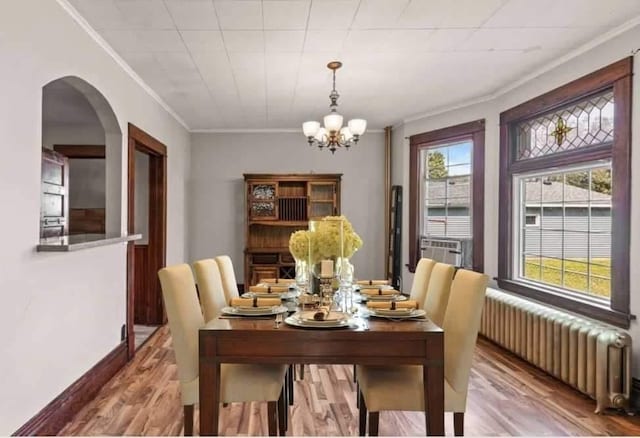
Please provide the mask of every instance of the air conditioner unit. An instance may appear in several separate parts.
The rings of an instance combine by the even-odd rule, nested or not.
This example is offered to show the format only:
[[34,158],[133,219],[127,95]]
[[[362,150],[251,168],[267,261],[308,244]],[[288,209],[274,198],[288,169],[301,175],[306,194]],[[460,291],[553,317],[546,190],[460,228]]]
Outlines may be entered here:
[[466,238],[456,238],[425,236],[421,236],[420,241],[421,257],[435,260],[439,262],[450,264],[454,266],[469,269],[473,267],[472,258],[472,239]]

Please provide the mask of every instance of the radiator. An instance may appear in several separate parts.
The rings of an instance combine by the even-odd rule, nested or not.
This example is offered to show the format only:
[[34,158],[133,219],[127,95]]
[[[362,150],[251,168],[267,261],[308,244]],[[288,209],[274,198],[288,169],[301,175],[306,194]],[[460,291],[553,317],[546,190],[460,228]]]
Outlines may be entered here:
[[496,343],[596,400],[596,413],[601,413],[607,408],[628,409],[631,386],[631,338],[626,332],[608,325],[576,316],[529,301],[488,287],[480,329],[480,333]]

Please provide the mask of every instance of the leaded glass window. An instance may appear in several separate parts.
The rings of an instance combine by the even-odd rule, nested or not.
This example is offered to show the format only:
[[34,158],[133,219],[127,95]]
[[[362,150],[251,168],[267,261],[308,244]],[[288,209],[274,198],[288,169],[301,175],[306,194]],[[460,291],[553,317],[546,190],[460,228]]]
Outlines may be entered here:
[[608,90],[544,115],[518,123],[515,127],[515,156],[517,161],[540,157],[567,151],[610,143],[613,141],[614,131],[614,98],[612,90]]

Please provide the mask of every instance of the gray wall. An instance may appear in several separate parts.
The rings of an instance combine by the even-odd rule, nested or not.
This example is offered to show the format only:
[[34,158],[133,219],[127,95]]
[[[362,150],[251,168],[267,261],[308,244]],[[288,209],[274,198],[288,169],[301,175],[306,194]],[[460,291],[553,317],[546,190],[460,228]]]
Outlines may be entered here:
[[243,251],[245,243],[244,192],[243,173],[342,173],[342,213],[347,216],[364,242],[363,246],[354,256],[352,260],[356,269],[355,275],[360,278],[381,278],[384,273],[384,133],[367,132],[358,145],[349,150],[339,150],[333,155],[328,151],[310,147],[301,133],[283,133],[210,133],[192,134],[192,159],[191,178],[189,182],[190,194],[189,244],[192,260],[227,254],[232,258],[238,281],[242,281],[244,273]]

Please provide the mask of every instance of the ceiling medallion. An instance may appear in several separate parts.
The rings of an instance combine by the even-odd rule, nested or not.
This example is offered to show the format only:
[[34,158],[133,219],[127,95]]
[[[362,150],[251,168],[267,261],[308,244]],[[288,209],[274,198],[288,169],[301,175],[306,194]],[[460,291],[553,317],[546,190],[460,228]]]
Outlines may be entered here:
[[350,119],[347,126],[343,127],[343,116],[337,112],[339,94],[336,90],[335,82],[336,70],[342,67],[342,63],[338,61],[332,61],[326,65],[333,72],[333,88],[329,96],[330,100],[330,113],[323,118],[324,126],[316,121],[308,121],[303,124],[303,131],[307,139],[310,146],[317,146],[321,149],[327,147],[333,154],[339,146],[347,148],[357,143],[360,137],[365,132],[367,122],[363,119]]

